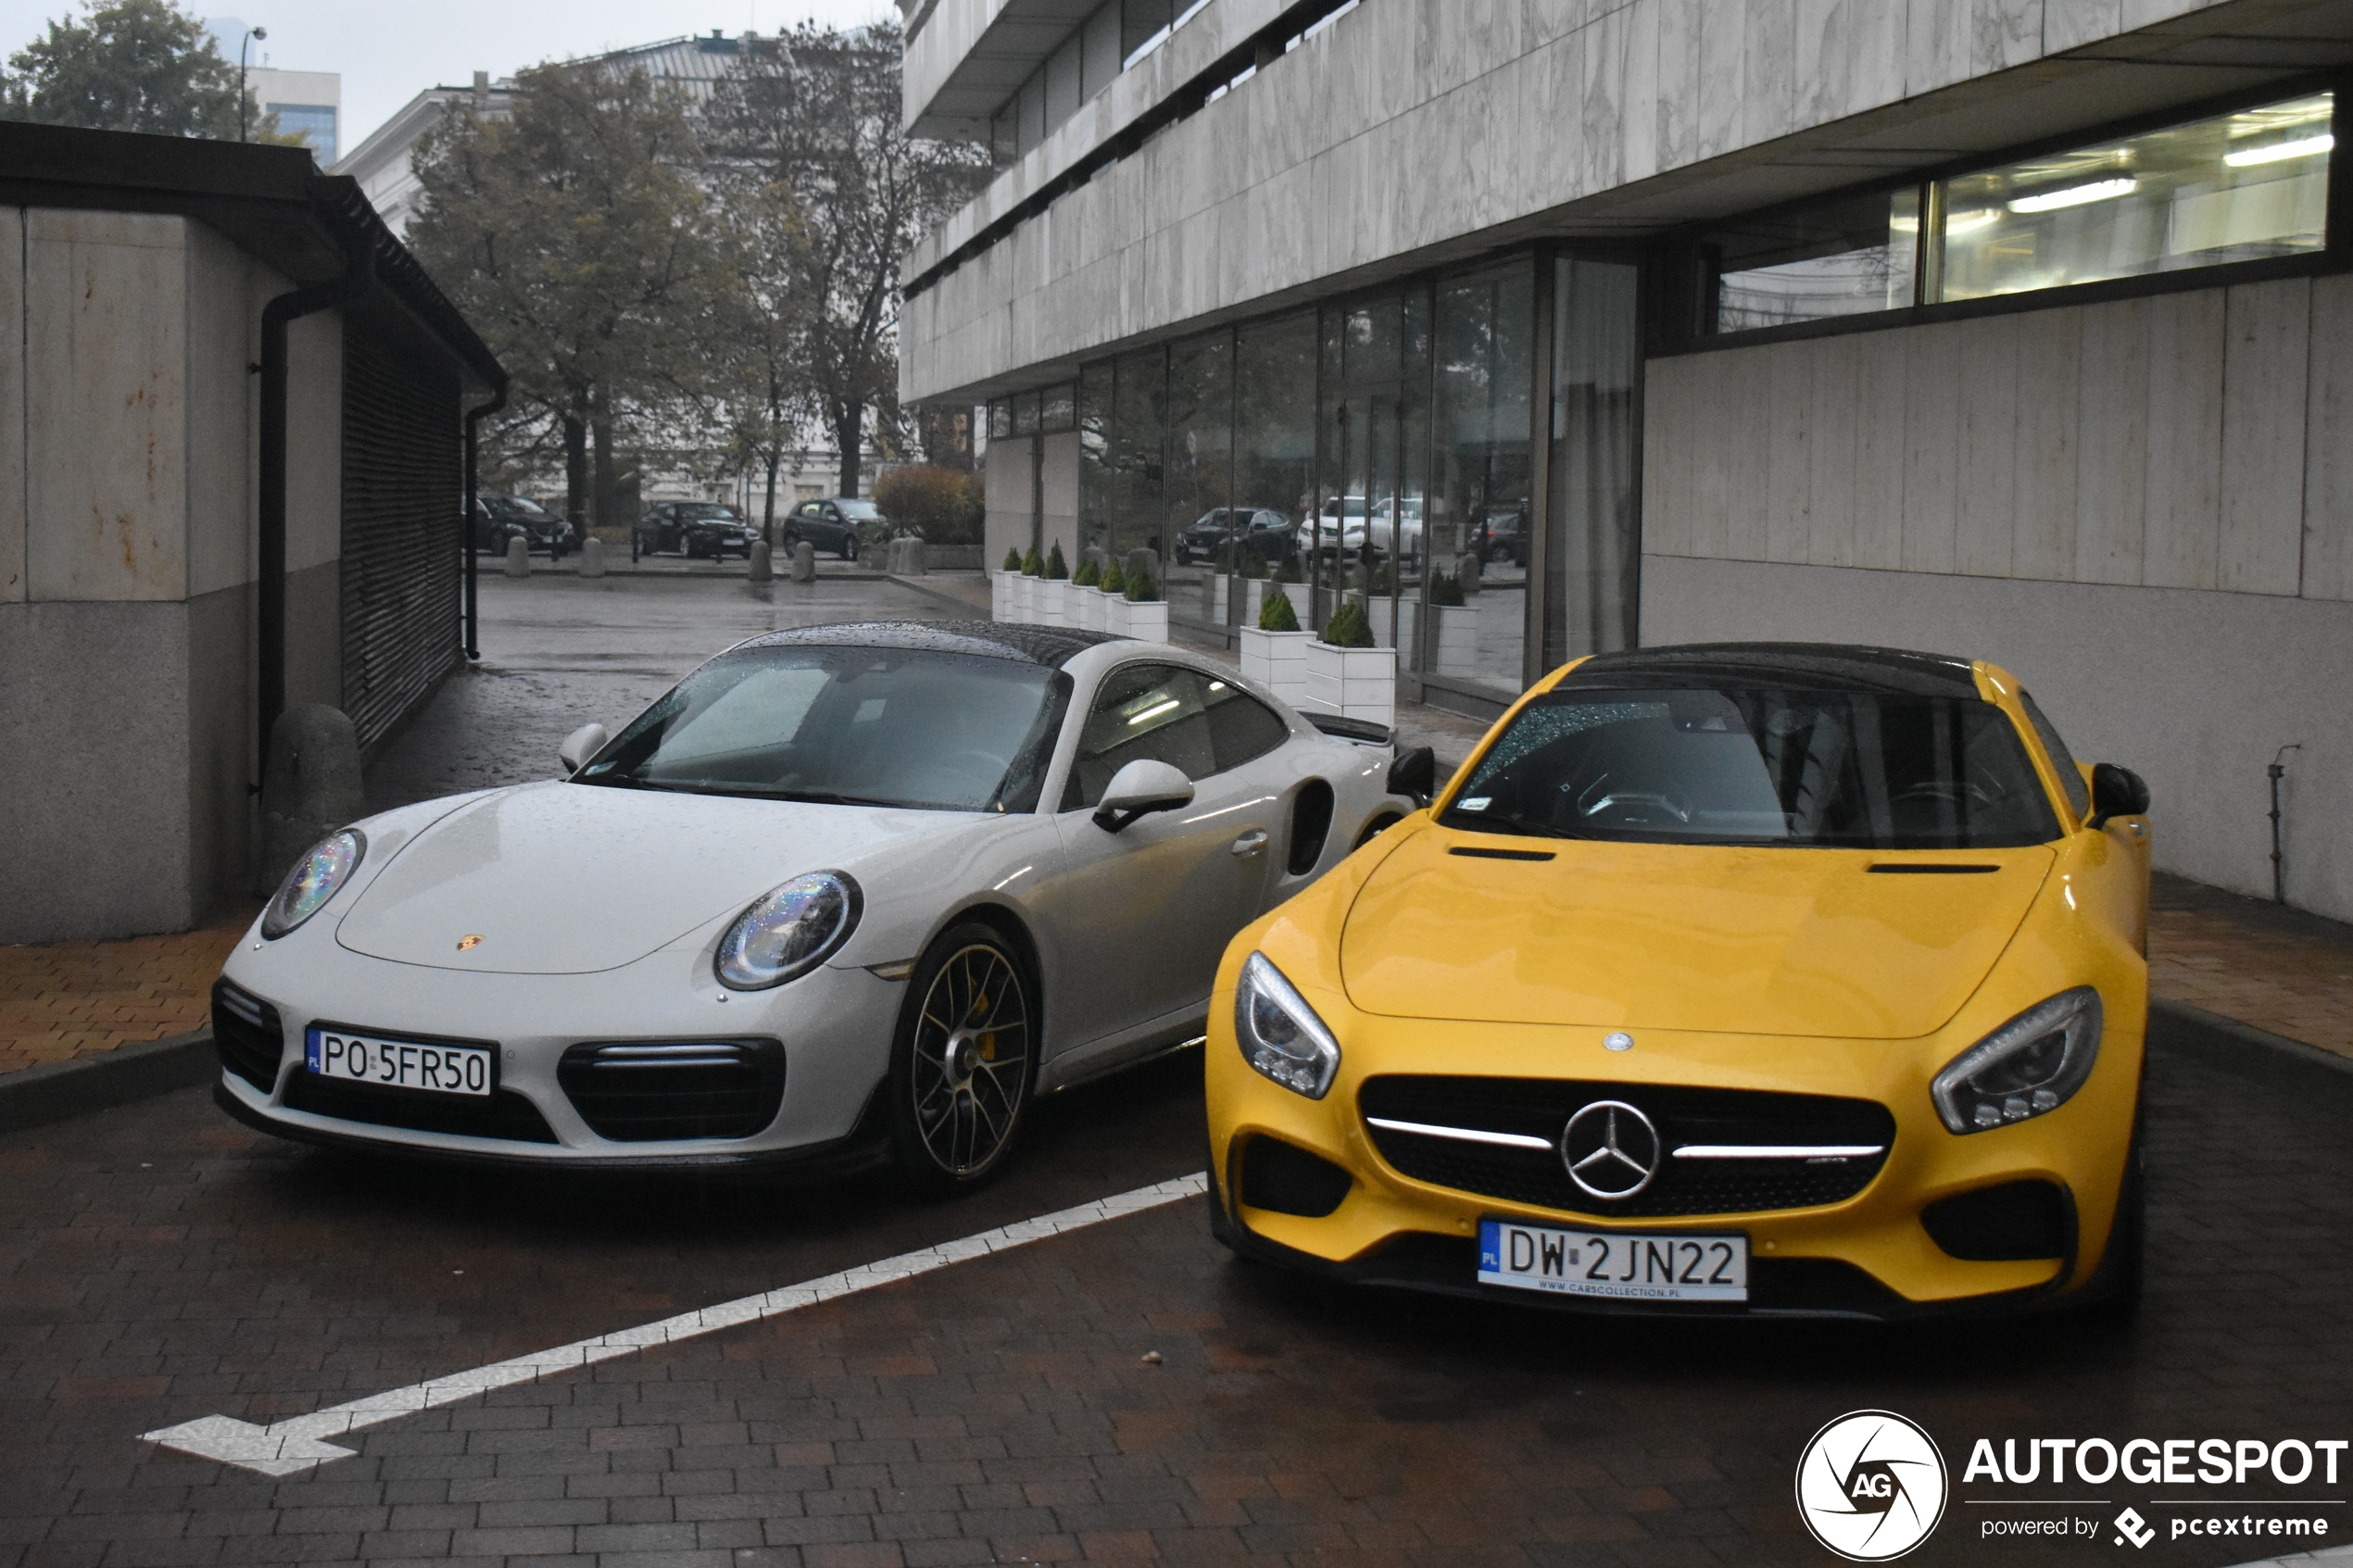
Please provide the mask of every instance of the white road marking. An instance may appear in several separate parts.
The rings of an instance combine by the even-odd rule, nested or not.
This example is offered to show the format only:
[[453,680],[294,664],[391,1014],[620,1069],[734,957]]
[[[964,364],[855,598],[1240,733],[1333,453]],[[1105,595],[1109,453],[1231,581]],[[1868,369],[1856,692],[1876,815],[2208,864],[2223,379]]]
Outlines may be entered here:
[[142,1436],[167,1448],[277,1477],[296,1474],[355,1452],[321,1440],[432,1408],[457,1403],[488,1391],[772,1317],[1204,1193],[1205,1173],[1189,1175],[794,1285],[652,1323],[396,1389],[263,1426],[222,1415],[208,1416]]

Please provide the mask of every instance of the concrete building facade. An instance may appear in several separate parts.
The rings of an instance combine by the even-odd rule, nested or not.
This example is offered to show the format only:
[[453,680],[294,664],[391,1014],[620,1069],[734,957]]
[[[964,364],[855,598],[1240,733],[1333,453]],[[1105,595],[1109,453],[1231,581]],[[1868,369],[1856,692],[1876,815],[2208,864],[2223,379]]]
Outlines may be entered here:
[[1037,540],[1160,556],[1177,624],[1229,635],[1235,574],[1288,551],[1318,616],[1342,594],[1364,594],[1411,696],[1490,713],[1564,659],[1616,646],[1759,637],[1859,641],[1989,657],[2019,672],[2082,755],[2135,767],[2157,791],[2159,865],[2251,894],[2271,892],[2266,766],[2287,745],[2284,842],[2289,902],[2353,917],[2353,736],[2345,721],[2353,667],[2353,250],[2334,143],[2353,25],[2343,0],[1388,0],[1349,2],[905,0],[910,128],[991,140],[1000,175],[906,258],[901,399],[990,403],[989,552]]
[[[308,150],[9,125],[0,132],[0,796],[10,802],[8,832],[0,835],[0,943],[189,929],[252,878],[267,701],[342,707],[369,742],[385,734],[456,660],[463,405],[504,383],[496,362],[345,182],[316,175]],[[284,323],[283,528],[271,545],[262,481],[270,461],[264,314],[273,300],[347,278],[364,261],[367,282]]]

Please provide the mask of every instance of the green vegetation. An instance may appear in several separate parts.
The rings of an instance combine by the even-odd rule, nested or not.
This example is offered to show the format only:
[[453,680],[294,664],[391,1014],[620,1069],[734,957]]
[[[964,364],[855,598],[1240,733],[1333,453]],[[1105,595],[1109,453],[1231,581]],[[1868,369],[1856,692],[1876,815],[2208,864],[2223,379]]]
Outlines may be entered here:
[[1343,603],[1333,614],[1327,622],[1322,640],[1329,646],[1353,648],[1368,648],[1376,646],[1371,625],[1362,605],[1353,600]]
[[1120,561],[1114,557],[1103,567],[1100,585],[1103,592],[1124,594],[1126,585]]
[[200,20],[166,0],[119,0],[92,7],[82,19],[64,18],[49,22],[47,32],[13,56],[0,91],[0,118],[76,127],[185,137],[240,140],[289,144],[299,139],[278,132],[276,116],[265,113],[250,91],[240,100],[236,60],[224,57]]
[[1440,571],[1432,576],[1428,591],[1428,603],[1434,607],[1460,608],[1466,603],[1462,584],[1459,578]]
[[1017,547],[1009,547],[1000,570],[1009,572],[1018,572],[1025,570],[1021,552]]
[[985,513],[982,476],[925,463],[904,466],[884,473],[875,482],[873,500],[895,526],[919,533],[928,543],[950,546],[980,544]]
[[1298,632],[1301,628],[1295,608],[1288,595],[1279,585],[1269,590],[1264,598],[1258,622],[1259,629],[1269,632]]
[[1025,556],[1021,569],[1025,574],[1033,577],[1043,576],[1044,564],[1038,551],[1033,547]]
[[1093,558],[1089,558],[1083,560],[1071,579],[1073,586],[1096,586],[1100,584],[1102,570]]
[[1159,596],[1156,585],[1149,569],[1140,565],[1134,572],[1128,575],[1125,588],[1125,597],[1131,602],[1152,602],[1158,600]]
[[1062,581],[1069,579],[1069,569],[1058,540],[1051,545],[1042,574],[1045,579]]

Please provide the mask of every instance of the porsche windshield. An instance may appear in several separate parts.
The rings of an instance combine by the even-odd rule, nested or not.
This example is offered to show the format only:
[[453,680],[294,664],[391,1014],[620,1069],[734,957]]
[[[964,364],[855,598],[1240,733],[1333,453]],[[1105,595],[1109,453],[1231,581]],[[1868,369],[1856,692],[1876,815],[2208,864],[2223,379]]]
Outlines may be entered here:
[[576,777],[591,784],[834,803],[971,811],[1025,811],[1034,809],[1069,680],[1059,672],[1027,663],[982,656],[894,648],[799,645],[749,648],[723,656],[697,671],[645,712]]
[[1449,826],[1476,831],[1619,841],[1736,843],[1851,848],[1994,848],[2045,842],[2058,835],[2056,817],[2017,732],[2000,709],[1973,699],[1796,689],[1558,690],[1530,701],[1490,746],[1441,820]]

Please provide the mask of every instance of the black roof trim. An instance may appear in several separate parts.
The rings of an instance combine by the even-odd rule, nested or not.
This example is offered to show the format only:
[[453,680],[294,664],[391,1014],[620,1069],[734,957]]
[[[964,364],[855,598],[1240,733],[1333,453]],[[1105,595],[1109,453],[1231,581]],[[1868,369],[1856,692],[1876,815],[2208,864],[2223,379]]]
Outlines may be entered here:
[[503,387],[508,375],[495,355],[368,202],[354,179],[321,173],[308,149],[0,121],[0,202],[35,207],[177,214],[196,218],[276,269],[298,288],[344,277],[357,254],[370,255],[377,285],[486,388]]
[[1902,696],[1976,698],[1978,695],[1972,661],[1956,657],[1868,646],[1760,642],[1668,646],[1595,655],[1577,666],[1560,684],[1565,688],[1636,685],[1651,686],[1694,682],[1736,685],[1751,684]]
[[968,654],[1060,668],[1081,652],[1106,643],[1128,640],[1102,633],[1026,624],[975,621],[861,621],[785,629],[749,639],[738,647],[800,646],[864,646]]

